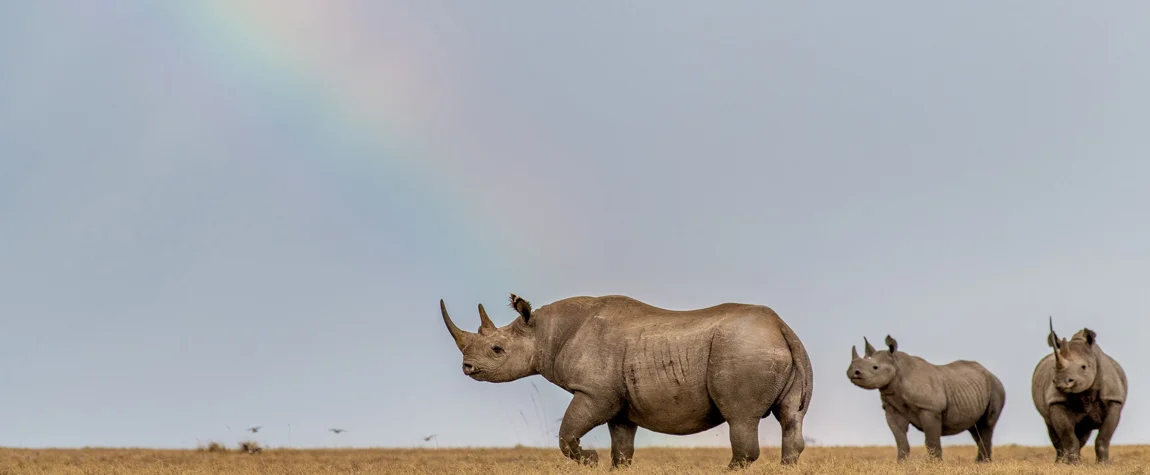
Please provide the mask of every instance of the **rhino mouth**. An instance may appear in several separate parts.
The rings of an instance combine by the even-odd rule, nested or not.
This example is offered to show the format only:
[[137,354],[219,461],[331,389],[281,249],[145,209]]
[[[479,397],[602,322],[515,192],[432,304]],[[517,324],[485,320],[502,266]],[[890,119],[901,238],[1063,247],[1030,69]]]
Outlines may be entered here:
[[489,381],[491,378],[493,368],[488,368],[482,367],[474,366],[468,370],[464,371],[465,375],[470,378],[477,381]]

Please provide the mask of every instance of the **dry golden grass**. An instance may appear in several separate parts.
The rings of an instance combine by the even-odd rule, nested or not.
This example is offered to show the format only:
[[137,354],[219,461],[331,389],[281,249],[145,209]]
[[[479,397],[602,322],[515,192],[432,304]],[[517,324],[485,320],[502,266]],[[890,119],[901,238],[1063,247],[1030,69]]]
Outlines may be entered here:
[[[426,450],[422,449],[306,450],[268,449],[257,455],[189,450],[81,449],[0,449],[0,474],[59,475],[152,475],[235,474],[239,475],[400,474],[507,474],[550,473],[569,474],[608,473],[609,463],[593,468],[580,467],[562,458],[557,449],[458,449]],[[976,465],[973,461],[976,452],[972,446],[946,446],[943,451],[948,460],[940,463],[926,461],[923,447],[914,447],[911,462],[899,465],[894,462],[894,447],[808,448],[797,467],[783,467],[778,464],[779,449],[765,448],[761,459],[741,474],[949,474],[1033,474],[1114,474],[1129,475],[1150,473],[1150,446],[1112,447],[1113,464],[1104,466],[1093,463],[1092,447],[1083,451],[1086,461],[1074,467],[1053,464],[1052,448],[1005,446],[996,448],[994,464]],[[714,448],[697,449],[647,448],[637,450],[634,466],[623,472],[638,475],[665,474],[725,473],[730,449]],[[600,455],[605,461],[609,451],[600,449]]]

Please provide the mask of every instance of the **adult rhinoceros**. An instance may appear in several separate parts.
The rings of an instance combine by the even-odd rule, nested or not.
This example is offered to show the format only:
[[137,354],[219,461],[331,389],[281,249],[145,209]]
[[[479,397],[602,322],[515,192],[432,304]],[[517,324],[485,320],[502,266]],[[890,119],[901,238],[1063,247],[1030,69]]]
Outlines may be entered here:
[[559,447],[565,456],[588,465],[598,464],[597,452],[580,448],[580,438],[596,426],[607,423],[611,437],[612,467],[631,464],[637,426],[659,433],[682,435],[697,433],[728,422],[732,453],[729,468],[745,467],[759,458],[758,423],[772,412],[782,427],[782,464],[796,463],[804,447],[802,424],[811,399],[813,376],[811,364],[801,340],[770,307],[728,302],[703,309],[676,311],[659,308],[625,296],[579,297],[566,298],[533,310],[529,302],[511,293],[511,305],[520,315],[511,323],[498,329],[479,304],[480,327],[477,334],[463,331],[453,323],[441,299],[440,303],[443,320],[463,355],[462,372],[477,381],[506,382],[538,374],[574,395],[559,428]]

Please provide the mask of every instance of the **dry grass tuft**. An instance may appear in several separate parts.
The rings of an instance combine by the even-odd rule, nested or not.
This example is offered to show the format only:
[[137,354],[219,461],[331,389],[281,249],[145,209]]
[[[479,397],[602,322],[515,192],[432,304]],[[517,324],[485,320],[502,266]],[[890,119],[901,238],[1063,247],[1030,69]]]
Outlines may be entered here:
[[[629,470],[609,471],[609,450],[600,448],[601,465],[594,468],[581,467],[563,458],[557,449],[520,448],[516,449],[410,449],[270,450],[259,457],[247,457],[238,452],[213,452],[202,450],[76,449],[0,449],[0,475],[89,475],[225,475],[321,475],[344,474],[371,475],[398,474],[574,474],[613,473],[635,475],[725,474],[730,451],[724,448],[646,448],[637,450],[634,464]],[[811,447],[806,450],[797,466],[784,468],[778,464],[779,448],[763,448],[761,459],[741,474],[830,475],[929,474],[952,475],[1150,475],[1150,446],[1116,446],[1112,448],[1113,464],[1104,466],[1093,463],[1093,447],[1083,450],[1085,462],[1075,467],[1053,464],[1054,451],[1047,447],[1006,446],[995,447],[995,463],[974,464],[975,450],[973,446],[944,446],[945,462],[930,462],[921,446],[912,449],[912,460],[904,464],[896,464],[894,447]]]

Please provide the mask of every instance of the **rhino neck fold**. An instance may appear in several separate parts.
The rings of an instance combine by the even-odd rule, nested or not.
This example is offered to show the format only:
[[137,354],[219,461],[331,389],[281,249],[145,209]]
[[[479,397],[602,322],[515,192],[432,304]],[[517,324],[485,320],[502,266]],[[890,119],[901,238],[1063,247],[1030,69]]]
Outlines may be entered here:
[[554,384],[564,388],[563,361],[568,357],[591,349],[577,343],[572,344],[582,326],[596,309],[580,299],[568,299],[543,306],[533,311],[533,324],[529,331],[533,332],[536,344],[533,366],[535,372]]
[[888,385],[878,388],[881,394],[887,396],[891,396],[898,395],[901,389],[900,378],[896,376]]
[[888,396],[892,396],[900,394],[902,389],[902,384],[901,371],[898,371],[887,385],[879,388],[880,394]]

